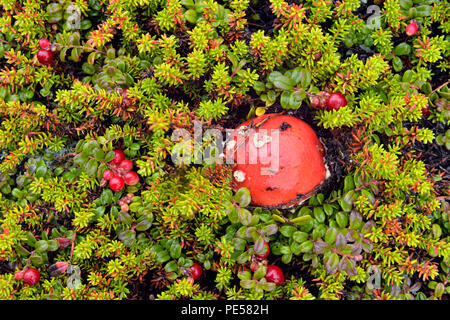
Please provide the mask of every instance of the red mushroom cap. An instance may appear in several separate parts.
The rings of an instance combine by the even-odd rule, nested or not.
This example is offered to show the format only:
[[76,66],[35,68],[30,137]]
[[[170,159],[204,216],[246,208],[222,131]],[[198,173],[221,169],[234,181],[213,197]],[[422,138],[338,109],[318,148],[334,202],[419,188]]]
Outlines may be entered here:
[[[235,166],[233,170],[233,189],[237,190],[242,187],[246,187],[250,192],[253,205],[274,208],[288,208],[312,196],[316,187],[326,178],[326,170],[323,157],[324,150],[322,145],[312,128],[305,122],[293,116],[277,114],[267,114],[262,116],[249,120],[240,125],[234,132]],[[272,147],[276,154],[276,141],[278,139],[278,154],[272,155]],[[227,144],[225,151],[229,152]],[[275,164],[278,157],[278,166]]]

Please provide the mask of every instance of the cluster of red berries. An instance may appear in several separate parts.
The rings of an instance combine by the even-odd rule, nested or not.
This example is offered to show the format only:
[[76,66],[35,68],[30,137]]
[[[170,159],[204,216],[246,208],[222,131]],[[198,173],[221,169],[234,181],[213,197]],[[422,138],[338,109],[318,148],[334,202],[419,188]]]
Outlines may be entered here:
[[[281,285],[284,281],[285,280],[284,275],[282,271],[278,266],[269,264],[266,268],[266,273],[265,278],[268,282],[272,282],[276,284],[277,285]],[[263,260],[265,260],[268,256],[270,252],[270,248],[268,243],[264,242],[265,247],[266,246],[267,250],[262,254],[257,255],[253,255],[254,259],[252,260],[255,261],[251,264],[250,269],[254,272],[257,270]]]
[[129,160],[125,159],[125,155],[123,151],[119,149],[115,149],[115,157],[111,160],[109,164],[109,168],[103,174],[103,178],[105,181],[109,181],[109,185],[112,191],[120,191],[124,188],[125,184],[130,185],[136,185],[139,181],[139,177],[137,173],[132,170],[133,166],[133,162]]
[[47,39],[40,39],[39,41],[39,45],[41,49],[37,52],[37,58],[40,63],[46,65],[48,65],[53,61],[54,57],[54,51],[52,51],[52,47],[50,43]]
[[17,280],[22,280],[27,284],[33,286],[31,285],[35,285],[39,282],[41,275],[40,277],[40,273],[37,269],[33,268],[28,268],[25,270],[17,271],[13,277]]
[[315,95],[310,95],[311,107],[313,108],[333,110],[338,110],[342,107],[347,106],[347,101],[344,95],[339,92],[335,92],[331,93],[322,91]]

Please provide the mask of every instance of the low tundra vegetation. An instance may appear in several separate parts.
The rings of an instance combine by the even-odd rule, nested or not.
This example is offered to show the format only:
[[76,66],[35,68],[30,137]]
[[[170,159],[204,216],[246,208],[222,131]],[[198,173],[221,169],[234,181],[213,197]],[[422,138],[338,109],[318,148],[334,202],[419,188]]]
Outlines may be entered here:
[[[448,299],[450,263],[449,166],[450,131],[448,127],[450,99],[448,79],[450,46],[448,0],[319,1],[251,0],[128,0],[114,1],[92,0],[0,0],[0,299],[71,299],[75,300],[176,299],[274,299],[285,300],[336,299],[392,299],[425,300]],[[323,163],[313,165],[326,166],[327,179],[314,183],[314,193],[290,206],[260,204],[252,185],[238,186],[232,165],[221,162],[182,162],[176,165],[171,159],[187,141],[174,141],[171,134],[180,127],[195,135],[194,122],[201,122],[204,129],[232,129],[255,118],[278,113],[304,121],[315,132]],[[203,137],[191,158],[211,153],[214,137]]]

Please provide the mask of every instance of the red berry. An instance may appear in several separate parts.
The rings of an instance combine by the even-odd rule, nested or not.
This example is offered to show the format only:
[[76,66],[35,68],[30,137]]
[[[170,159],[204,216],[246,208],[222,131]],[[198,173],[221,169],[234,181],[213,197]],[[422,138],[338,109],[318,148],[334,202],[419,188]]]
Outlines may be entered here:
[[14,276],[15,280],[19,280],[23,279],[24,270],[23,272],[23,270],[21,271],[17,271]]
[[33,286],[31,285],[35,285],[39,282],[40,278],[40,274],[38,270],[33,268],[28,268],[30,269],[25,270],[23,274],[23,281],[27,284]]
[[109,170],[106,170],[103,174],[103,179],[107,180],[109,181],[114,175],[113,171],[108,169]]
[[264,254],[255,255],[258,259],[263,260],[267,258],[270,252],[270,248],[268,243],[266,242],[264,242],[264,244],[267,249]]
[[45,39],[40,39],[38,43],[41,48],[44,49],[48,49],[50,47],[50,43],[49,40]]
[[406,27],[406,35],[411,36],[415,34],[418,30],[418,26],[416,22],[414,21],[412,22],[410,22]]
[[125,159],[125,155],[123,151],[119,149],[115,149],[117,150],[114,150],[115,154],[115,156],[111,162],[112,163],[118,165]]
[[201,266],[197,263],[194,263],[189,269],[190,273],[190,276],[195,280],[197,280],[201,276],[203,271]]
[[37,58],[40,63],[46,65],[50,64],[53,60],[54,56],[54,54],[52,51],[45,49],[40,49],[37,53]]
[[282,271],[278,266],[272,265],[268,265],[267,268],[265,278],[268,282],[272,282],[276,284],[277,285],[281,285],[284,281],[284,275]]
[[109,185],[112,190],[117,192],[118,191],[122,190],[125,184],[124,180],[122,177],[118,176],[113,176],[109,181]]
[[130,171],[126,173],[124,177],[124,182],[128,185],[134,185],[138,183],[139,181],[139,177],[136,172],[132,171]]
[[332,110],[332,109],[337,110],[341,108],[342,107],[347,105],[347,102],[345,96],[339,92],[335,92],[330,94],[326,101],[326,105],[327,109]]
[[128,172],[129,171],[133,168],[133,162],[129,160],[124,160],[120,162],[119,167]]
[[57,238],[56,239],[58,243],[59,245],[60,250],[61,249],[63,249],[67,247],[71,244],[71,240],[67,238],[61,237]]
[[430,114],[429,108],[427,107],[423,108],[422,109],[422,115],[426,117],[428,117]]

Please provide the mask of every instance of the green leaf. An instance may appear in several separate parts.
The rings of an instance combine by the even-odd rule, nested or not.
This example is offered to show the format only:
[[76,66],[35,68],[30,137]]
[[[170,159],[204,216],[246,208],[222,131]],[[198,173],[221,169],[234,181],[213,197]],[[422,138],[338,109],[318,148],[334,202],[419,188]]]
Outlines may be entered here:
[[289,77],[295,84],[296,86],[301,80],[301,73],[302,69],[300,67],[296,67],[298,68],[293,69],[289,75],[286,73]]
[[140,220],[135,226],[135,230],[138,231],[144,231],[148,230],[151,226],[152,224],[148,219],[146,216],[142,216],[139,220]]
[[100,148],[96,148],[93,152],[94,158],[98,161],[104,161],[105,156],[105,152]]
[[313,248],[314,244],[311,240],[307,240],[309,241],[306,241],[302,243],[301,242],[300,248],[300,252],[305,253],[311,251]]
[[168,262],[165,266],[165,270],[169,273],[176,272],[178,270],[178,266],[176,262],[175,261],[172,261]]
[[411,51],[411,46],[405,42],[403,42],[399,44],[394,48],[394,51],[395,55],[401,56],[402,55],[408,55]]
[[31,263],[35,266],[39,266],[43,264],[45,259],[44,259],[43,255],[40,254],[36,252],[30,256]]
[[305,225],[312,221],[314,219],[309,215],[303,215],[305,216],[300,216],[290,220],[290,222],[295,224],[299,226]]
[[180,257],[181,253],[181,245],[179,243],[175,242],[170,246],[169,253],[172,258],[177,259]]
[[109,162],[114,159],[115,155],[115,152],[114,151],[110,151],[105,155],[104,160],[105,162]]
[[80,166],[82,166],[89,160],[89,156],[83,153],[82,153],[75,155],[73,159],[74,163]]
[[278,222],[285,223],[285,220],[280,216],[276,214],[272,214],[272,218],[276,221]]
[[308,70],[304,69],[303,68],[300,72],[300,77],[301,87],[305,89],[309,89],[308,88],[311,82],[311,74]]
[[297,231],[297,228],[293,226],[289,225],[283,225],[280,229],[280,233],[285,236],[289,238],[292,237],[294,232]]
[[238,203],[240,207],[246,207],[250,204],[251,200],[251,197],[250,192],[247,188],[243,187],[239,189],[234,196],[234,200]]
[[122,232],[121,232],[118,237],[124,244],[127,247],[131,247],[134,243],[136,239],[136,234],[134,231],[130,230],[126,230]]
[[196,24],[198,19],[198,16],[195,10],[191,9],[190,9],[185,12],[184,16],[187,21],[192,24]]
[[354,260],[351,260],[346,257],[343,257],[339,263],[338,265],[338,269],[346,271],[349,276],[356,276],[358,273],[356,269],[355,262]]
[[281,258],[281,260],[284,264],[288,264],[292,259],[293,255],[292,253],[288,254],[283,254]]
[[40,253],[45,252],[48,250],[48,244],[46,240],[41,240],[37,242],[36,247],[36,251]]
[[445,289],[445,285],[442,283],[438,283],[435,288],[434,292],[434,296],[437,298],[440,298],[443,294]]
[[317,254],[325,254],[331,249],[331,245],[328,243],[321,240],[318,240],[314,242],[314,252]]
[[290,109],[290,98],[292,93],[293,92],[289,90],[287,91],[283,91],[280,97],[280,102],[281,106],[285,109]]
[[29,231],[28,231],[25,236],[26,236],[26,241],[25,243],[30,246],[34,248],[36,247],[37,241],[33,234]]
[[113,201],[114,196],[112,190],[108,189],[104,189],[100,197],[101,200],[104,205],[111,204]]
[[297,231],[292,234],[292,236],[293,240],[299,243],[306,242],[304,241],[308,240],[308,233],[300,231]]
[[261,92],[265,91],[266,89],[266,87],[264,83],[260,81],[256,81],[253,86],[254,90],[259,94]]
[[345,177],[344,182],[344,188],[343,190],[345,194],[347,192],[354,189],[355,187],[354,181],[354,177],[350,175],[349,175]]
[[240,286],[245,289],[251,289],[255,287],[256,283],[254,280],[241,280],[240,282]]
[[334,208],[333,205],[327,203],[323,205],[323,209],[327,216],[331,216],[334,212]]
[[156,261],[159,263],[163,263],[169,260],[170,258],[170,256],[167,251],[163,250],[162,251],[158,251],[156,254]]
[[248,226],[251,224],[252,220],[252,214],[246,209],[241,208],[238,212],[239,220],[244,226]]
[[274,86],[282,90],[290,90],[294,87],[295,83],[294,81],[287,77],[283,75],[278,75],[273,81]]
[[256,272],[254,274],[254,278],[257,280],[263,279],[266,274],[266,270],[267,270],[266,266],[262,265],[256,270]]
[[430,16],[432,12],[432,7],[428,5],[420,5],[422,6],[417,6],[416,8],[418,16],[421,17]]
[[325,220],[325,214],[322,208],[323,207],[315,207],[313,210],[314,217],[318,222],[323,223]]
[[274,234],[277,233],[278,229],[278,226],[275,224],[270,224],[263,227],[263,229],[261,231],[261,235],[264,236],[269,236]]
[[328,274],[333,274],[337,271],[339,263],[339,256],[335,253],[332,253],[325,255],[323,260],[325,268]]
[[55,251],[59,249],[59,245],[57,241],[52,239],[53,240],[49,240],[47,241],[48,247],[48,251]]
[[251,271],[239,271],[237,275],[239,279],[244,280],[250,280],[252,276],[250,272]]
[[346,238],[343,234],[339,233],[338,235],[337,233],[335,240],[335,244],[336,250],[341,251],[343,251],[347,244],[347,242]]
[[83,168],[86,173],[90,176],[95,176],[95,175],[97,171],[98,165],[98,161],[94,159],[89,159],[89,161],[85,164]]
[[127,225],[131,225],[132,221],[132,217],[126,212],[122,211],[121,210],[118,214],[119,221]]
[[343,228],[347,227],[348,221],[349,223],[348,213],[344,212],[338,212],[336,215],[336,222],[338,223],[339,227]]
[[21,245],[20,244],[15,247],[15,249],[16,253],[20,256],[28,256],[30,255],[30,251],[29,251]]

